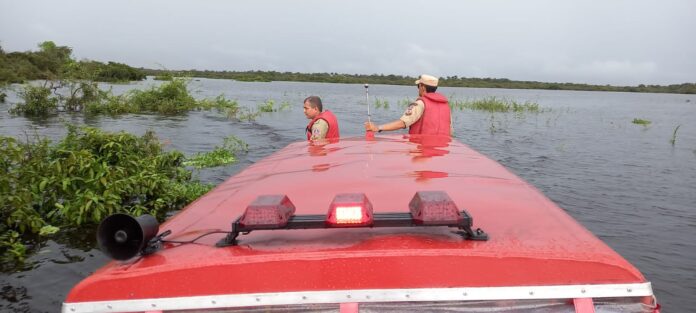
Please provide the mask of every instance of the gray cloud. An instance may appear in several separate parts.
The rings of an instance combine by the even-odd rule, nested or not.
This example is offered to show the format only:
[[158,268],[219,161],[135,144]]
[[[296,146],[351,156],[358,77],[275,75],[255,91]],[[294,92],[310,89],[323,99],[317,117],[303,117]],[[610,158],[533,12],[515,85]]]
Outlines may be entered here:
[[35,49],[37,43],[46,40],[73,47],[75,57],[105,61],[110,60],[152,68],[228,70],[271,70],[308,72],[375,73],[416,75],[422,72],[443,76],[511,78],[509,79],[627,85],[696,82],[696,42],[691,38],[696,25],[696,2],[688,0],[648,1],[613,0],[565,1],[542,0],[526,1],[487,0],[469,1],[341,1],[327,0],[193,1],[171,0],[143,1],[18,1],[0,0],[0,42],[6,51]]

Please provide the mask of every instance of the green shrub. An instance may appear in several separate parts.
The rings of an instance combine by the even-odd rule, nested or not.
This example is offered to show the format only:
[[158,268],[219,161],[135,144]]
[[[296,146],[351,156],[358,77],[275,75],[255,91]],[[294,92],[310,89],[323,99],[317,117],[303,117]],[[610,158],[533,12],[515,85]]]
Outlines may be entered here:
[[143,91],[139,90],[133,90],[130,95],[130,100],[134,106],[138,108],[142,111],[154,112],[166,114],[178,114],[190,111],[197,107],[197,102],[188,92],[186,81],[181,79],[177,79],[163,84],[158,87],[152,87],[151,89]]
[[140,137],[123,132],[111,133],[92,128],[78,128],[69,126],[67,136],[55,145],[44,138],[33,142],[21,142],[13,138],[0,136],[0,235],[0,253],[7,259],[21,260],[23,241],[52,234],[60,229],[77,227],[86,224],[94,225],[110,214],[121,212],[137,216],[148,213],[163,221],[166,212],[180,208],[209,190],[213,186],[191,181],[191,172],[183,166],[184,155],[177,151],[164,152],[152,131]]
[[43,86],[39,86],[25,85],[19,93],[20,97],[24,102],[18,104],[10,110],[11,113],[28,115],[33,116],[40,116],[55,113],[58,107],[58,103],[59,99],[57,97],[53,96],[50,88]]

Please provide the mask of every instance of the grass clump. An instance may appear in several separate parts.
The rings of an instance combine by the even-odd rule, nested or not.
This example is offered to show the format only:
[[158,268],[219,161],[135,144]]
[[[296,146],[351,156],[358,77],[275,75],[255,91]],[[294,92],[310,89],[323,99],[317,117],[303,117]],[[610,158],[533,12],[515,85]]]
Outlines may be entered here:
[[388,100],[384,99],[375,98],[374,105],[375,108],[378,109],[380,108],[389,109],[389,105],[390,105]]
[[290,104],[288,101],[284,101],[277,105],[276,106],[276,101],[272,99],[269,99],[264,102],[257,105],[256,109],[246,108],[239,108],[233,112],[228,112],[228,118],[235,118],[241,121],[253,121],[255,120],[264,113],[269,113],[278,112],[286,110],[290,108]]
[[274,112],[278,110],[274,107],[275,101],[273,100],[267,100],[263,103],[258,105],[258,108],[259,112],[264,112],[268,113],[269,112]]
[[465,109],[486,111],[489,112],[508,112],[523,113],[527,112],[532,113],[541,113],[543,111],[538,104],[528,101],[522,103],[512,100],[498,98],[494,96],[486,97],[482,99],[468,100],[454,100],[450,101],[450,108],[457,108],[461,110]]
[[94,225],[110,214],[122,212],[137,216],[147,213],[155,216],[162,220],[168,211],[179,209],[208,191],[212,186],[190,180],[193,174],[183,166],[184,155],[177,151],[165,152],[153,132],[148,132],[140,137],[123,132],[111,133],[88,127],[80,128],[69,126],[67,135],[55,145],[46,139],[22,142],[10,137],[0,136],[0,235],[0,257],[2,265],[23,260],[27,244],[64,229],[78,229],[82,225]]
[[244,142],[234,136],[229,136],[225,138],[222,146],[216,146],[212,151],[203,153],[198,153],[183,162],[184,166],[191,166],[198,169],[213,167],[234,163],[236,160],[236,154],[241,151],[248,151],[248,145]]
[[410,105],[410,104],[414,102],[415,101],[408,99],[410,98],[403,98],[405,99],[398,100],[397,104],[401,107],[406,107]]
[[652,122],[648,120],[638,118],[634,118],[632,121],[633,124],[641,125],[645,127],[649,126]]
[[270,100],[267,100],[263,103],[258,105],[257,107],[259,112],[266,113],[277,112],[289,109],[290,105],[289,101],[284,101],[276,107],[276,101],[272,99],[268,99]]
[[671,145],[674,146],[676,142],[677,132],[681,125],[677,125],[674,130],[673,133],[673,134],[670,140]]

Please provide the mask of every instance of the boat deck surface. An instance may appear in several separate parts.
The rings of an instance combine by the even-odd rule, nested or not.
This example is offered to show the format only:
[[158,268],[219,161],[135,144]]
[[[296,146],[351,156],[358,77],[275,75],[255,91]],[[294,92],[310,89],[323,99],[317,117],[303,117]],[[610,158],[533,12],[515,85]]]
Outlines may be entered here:
[[168,244],[157,253],[123,262],[111,262],[73,289],[65,302],[250,293],[359,289],[479,287],[639,283],[646,281],[638,270],[533,187],[496,162],[461,143],[441,138],[412,138],[397,136],[377,136],[372,142],[361,137],[323,144],[304,142],[294,143],[258,162],[224,182],[160,226],[160,231],[171,230],[168,240],[186,241],[212,231],[229,231],[232,223],[258,195],[283,193],[295,204],[297,214],[326,214],[334,195],[341,193],[365,193],[376,212],[409,212],[408,204],[417,191],[444,190],[460,209],[465,209],[473,218],[474,228],[481,228],[490,236],[488,241],[463,240],[453,227],[413,227],[255,231],[239,237],[239,245],[219,248],[214,245],[226,235],[218,234],[203,237],[194,244]]

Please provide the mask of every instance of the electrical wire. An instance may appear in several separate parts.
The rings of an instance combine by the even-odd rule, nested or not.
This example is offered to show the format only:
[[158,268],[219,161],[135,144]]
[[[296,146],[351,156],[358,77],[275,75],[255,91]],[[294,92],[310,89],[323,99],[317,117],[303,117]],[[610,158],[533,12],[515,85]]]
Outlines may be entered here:
[[212,232],[205,233],[191,240],[187,241],[167,240],[161,239],[162,244],[163,243],[171,243],[186,244],[193,243],[198,240],[206,236],[213,234],[217,234],[221,233],[226,234],[230,234],[233,232],[227,231],[210,231]]

